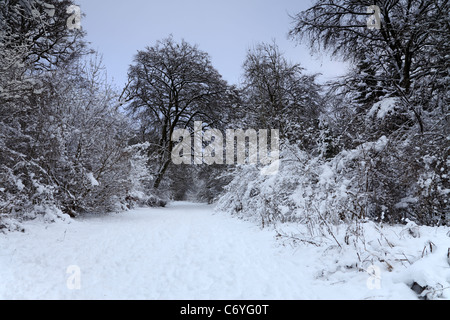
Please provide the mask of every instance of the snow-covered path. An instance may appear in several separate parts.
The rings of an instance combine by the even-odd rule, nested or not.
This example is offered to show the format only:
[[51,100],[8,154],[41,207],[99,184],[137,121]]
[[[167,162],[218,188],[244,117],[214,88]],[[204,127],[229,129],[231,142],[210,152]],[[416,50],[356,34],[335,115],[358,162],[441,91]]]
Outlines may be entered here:
[[[354,273],[353,284],[334,283],[316,280],[317,270],[317,260],[308,259],[314,248],[302,248],[301,253],[276,244],[273,231],[262,230],[250,223],[220,214],[214,214],[211,206],[183,202],[171,204],[168,208],[154,209],[139,209],[121,214],[104,216],[63,223],[46,225],[41,222],[34,222],[27,225],[27,232],[0,235],[0,299],[319,299],[361,298],[373,295],[366,287],[367,273]],[[80,289],[73,288],[77,283],[69,280],[80,280]]]

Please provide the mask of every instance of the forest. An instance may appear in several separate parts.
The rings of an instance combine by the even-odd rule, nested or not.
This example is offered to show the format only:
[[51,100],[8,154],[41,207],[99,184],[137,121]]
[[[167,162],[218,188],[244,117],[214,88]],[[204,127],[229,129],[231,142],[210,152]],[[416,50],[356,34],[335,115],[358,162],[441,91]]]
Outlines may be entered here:
[[[450,28],[450,3],[444,0],[425,0],[377,1],[380,11],[380,29],[367,27],[369,0],[317,0],[310,8],[291,17],[293,25],[286,28],[293,43],[307,43],[312,50],[327,52],[353,66],[345,76],[323,84],[299,64],[286,59],[276,43],[260,43],[249,50],[242,64],[243,81],[239,84],[228,84],[213,66],[209,54],[200,49],[201,45],[175,41],[170,35],[154,44],[143,43],[130,65],[127,85],[119,90],[113,89],[108,81],[100,54],[91,49],[85,41],[86,29],[67,27],[75,22],[66,8],[77,4],[71,0],[7,0],[0,3],[0,229],[14,229],[23,221],[42,216],[51,221],[65,215],[75,217],[104,212],[118,212],[139,206],[165,206],[169,201],[182,200],[216,203],[218,208],[265,226],[278,222],[295,222],[318,225],[338,224],[367,219],[391,224],[412,222],[428,226],[448,226],[450,222],[449,146]],[[275,175],[260,175],[262,163],[230,164],[205,163],[192,156],[192,163],[175,164],[172,158],[178,142],[172,138],[177,129],[188,130],[194,140],[194,123],[200,121],[204,130],[256,129],[279,132],[279,169]],[[231,142],[227,148],[236,152]]]

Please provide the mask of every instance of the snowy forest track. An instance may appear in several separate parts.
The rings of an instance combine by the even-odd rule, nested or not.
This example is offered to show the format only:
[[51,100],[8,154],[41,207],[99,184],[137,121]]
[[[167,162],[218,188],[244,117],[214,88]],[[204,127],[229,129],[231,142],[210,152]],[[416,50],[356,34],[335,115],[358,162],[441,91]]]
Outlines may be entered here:
[[[121,300],[135,299],[142,300],[271,300],[326,299],[418,299],[408,285],[414,277],[423,278],[421,268],[397,269],[393,272],[381,271],[381,288],[374,290],[368,284],[374,277],[347,266],[355,261],[354,249],[310,246],[286,246],[275,240],[276,232],[270,228],[261,229],[256,224],[238,219],[224,213],[215,212],[213,206],[186,202],[174,202],[163,208],[142,208],[123,213],[93,216],[49,224],[39,220],[24,223],[25,231],[0,234],[0,299],[77,299],[100,300],[104,299]],[[439,281],[443,283],[448,275],[448,267],[443,268],[439,250],[425,261],[425,267],[431,261],[440,275]],[[443,251],[441,229],[433,240]],[[437,232],[429,229],[426,237],[431,236]],[[413,238],[407,241],[424,241]]]
[[[304,274],[298,272],[292,273],[293,264],[281,258],[271,232],[262,232],[257,226],[219,214],[213,214],[213,206],[182,202],[172,204],[167,208],[138,209],[126,213],[87,218],[75,221],[45,225],[41,223],[29,223],[25,234],[15,233],[0,237],[0,277],[2,284],[0,288],[0,298],[5,299],[221,299],[290,298],[295,299],[311,297],[311,292],[302,287]],[[79,288],[71,289],[74,282],[75,276],[79,276]],[[69,266],[78,267],[79,275],[70,273]]]

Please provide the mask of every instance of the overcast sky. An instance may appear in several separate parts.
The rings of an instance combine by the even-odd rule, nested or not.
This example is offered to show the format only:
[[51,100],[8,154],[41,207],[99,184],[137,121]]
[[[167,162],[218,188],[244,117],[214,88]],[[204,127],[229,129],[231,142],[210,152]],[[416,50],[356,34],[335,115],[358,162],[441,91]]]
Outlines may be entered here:
[[168,37],[171,33],[177,41],[183,39],[192,44],[196,44],[210,55],[214,66],[230,84],[238,84],[242,73],[242,66],[248,49],[261,42],[270,42],[274,39],[287,58],[293,62],[301,64],[310,73],[320,72],[325,75],[319,79],[322,81],[345,72],[345,65],[337,61],[332,61],[325,55],[311,57],[310,52],[306,45],[299,45],[294,41],[287,39],[287,34],[293,23],[289,16],[308,8],[311,2],[307,0],[131,0],[124,1],[112,0],[76,0],[85,16],[81,22],[82,27],[86,30],[91,47],[101,53],[110,78],[114,78],[116,84],[120,89],[126,81],[128,67],[137,51],[153,45],[159,40]]

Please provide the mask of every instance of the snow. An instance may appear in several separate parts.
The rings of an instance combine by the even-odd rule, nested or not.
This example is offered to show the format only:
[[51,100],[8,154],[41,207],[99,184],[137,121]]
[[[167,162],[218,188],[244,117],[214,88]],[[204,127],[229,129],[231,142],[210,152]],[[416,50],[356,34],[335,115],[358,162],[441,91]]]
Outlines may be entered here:
[[17,179],[16,181],[16,185],[19,191],[22,191],[25,187],[21,179]]
[[261,175],[266,176],[273,176],[277,174],[279,170],[281,160],[275,160],[274,162],[267,166],[262,168],[260,172]]
[[87,177],[89,180],[92,186],[98,186],[100,185],[98,181],[97,181],[93,175],[93,173],[91,172],[89,173],[87,173]]
[[370,110],[368,114],[369,117],[373,117],[376,114],[377,119],[382,119],[386,117],[390,112],[394,111],[398,103],[398,98],[386,98],[379,102],[374,104],[372,108]]
[[333,182],[330,180],[333,178],[334,174],[333,170],[331,169],[329,165],[326,164],[322,166],[323,170],[322,174],[319,177],[319,184],[325,185],[325,186]]
[[[68,219],[49,224],[39,220],[24,223],[25,233],[14,232],[0,235],[0,299],[216,299],[261,299],[265,300],[280,299],[418,299],[417,295],[410,288],[413,282],[443,287],[442,291],[434,298],[449,299],[450,269],[446,255],[449,239],[444,228],[421,228],[420,237],[412,237],[405,226],[383,230],[383,235],[393,244],[392,248],[382,241],[368,241],[380,236],[371,223],[365,224],[367,248],[378,252],[405,254],[412,264],[405,267],[395,265],[391,273],[384,265],[367,266],[367,272],[353,267],[356,257],[353,246],[328,245],[321,247],[305,244],[292,246],[290,241],[277,240],[277,231],[269,228],[261,229],[253,223],[241,220],[224,213],[214,213],[214,206],[177,201],[164,208],[142,208],[119,214],[100,215],[78,220]],[[430,240],[434,245],[434,252],[423,252]],[[283,228],[299,229],[298,225],[283,224]],[[342,241],[341,234],[336,229],[338,241]]]
[[401,200],[401,201],[394,206],[397,208],[408,208],[410,204],[413,204],[418,202],[418,199],[414,197],[406,197],[402,199]]

